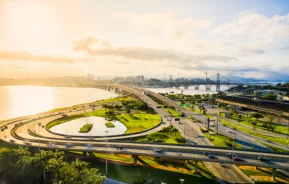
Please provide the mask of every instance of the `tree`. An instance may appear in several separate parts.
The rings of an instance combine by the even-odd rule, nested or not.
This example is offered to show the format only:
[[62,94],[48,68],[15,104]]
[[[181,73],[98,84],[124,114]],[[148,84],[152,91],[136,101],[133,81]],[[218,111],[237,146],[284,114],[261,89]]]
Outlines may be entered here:
[[251,113],[250,116],[252,118],[254,118],[258,121],[259,118],[264,118],[262,114],[256,113]]
[[271,94],[267,94],[265,95],[261,98],[272,101],[276,101],[277,97],[277,95]]
[[116,105],[113,107],[117,110],[119,110],[123,107],[120,105]]
[[254,132],[255,132],[255,128],[258,123],[255,121],[251,122],[251,124],[252,124],[254,128]]
[[61,179],[61,183],[65,183],[82,184],[103,184],[105,177],[106,176],[102,176],[96,172],[98,172],[98,170],[94,168],[90,169],[88,169],[88,163],[81,161],[78,159],[77,159],[70,164],[66,163],[63,167],[60,168],[60,172],[59,174]]
[[125,112],[128,114],[132,111],[128,108],[124,110],[126,111]]
[[273,127],[273,123],[274,117],[271,115],[269,115],[268,118],[268,122],[269,124],[268,129],[272,131],[273,132],[274,131],[276,127],[274,125]]

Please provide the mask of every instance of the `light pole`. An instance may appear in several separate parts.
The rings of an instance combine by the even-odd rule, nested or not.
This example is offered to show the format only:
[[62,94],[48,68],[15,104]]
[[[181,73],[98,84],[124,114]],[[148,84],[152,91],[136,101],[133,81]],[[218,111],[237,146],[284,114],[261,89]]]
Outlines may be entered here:
[[[39,148],[39,154],[40,152],[40,139],[39,135],[38,136]],[[39,127],[41,126],[41,122],[39,122],[38,125],[38,134],[39,134]]]
[[180,179],[181,183],[182,184],[184,183],[182,182],[186,181],[184,179]]
[[108,172],[107,161],[107,133],[110,131],[105,131],[106,135],[106,176],[108,176]]

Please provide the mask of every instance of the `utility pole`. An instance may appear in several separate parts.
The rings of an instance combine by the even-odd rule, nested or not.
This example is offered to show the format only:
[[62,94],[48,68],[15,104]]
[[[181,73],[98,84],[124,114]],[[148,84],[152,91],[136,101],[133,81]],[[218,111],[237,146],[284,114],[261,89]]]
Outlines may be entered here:
[[219,122],[219,111],[217,114],[216,123],[217,121],[216,130],[216,134],[218,134],[218,130]]

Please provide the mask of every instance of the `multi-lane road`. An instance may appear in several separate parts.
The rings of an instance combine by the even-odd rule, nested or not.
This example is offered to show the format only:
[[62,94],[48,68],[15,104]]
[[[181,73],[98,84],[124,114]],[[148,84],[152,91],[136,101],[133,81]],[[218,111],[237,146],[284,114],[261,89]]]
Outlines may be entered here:
[[[112,85],[109,87],[116,87],[134,94],[149,105],[161,116],[163,121],[160,125],[149,131],[140,134],[121,136],[95,137],[91,136],[87,137],[82,137],[70,136],[69,138],[64,135],[58,135],[48,131],[42,127],[53,120],[61,117],[61,114],[57,114],[39,117],[35,116],[27,117],[10,122],[6,121],[1,128],[6,125],[9,127],[3,131],[5,137],[0,137],[6,141],[9,141],[15,144],[51,149],[74,150],[88,152],[105,152],[108,144],[108,151],[112,153],[120,153],[124,154],[149,156],[170,158],[187,159],[199,161],[204,161],[209,170],[218,178],[225,182],[232,183],[252,183],[238,168],[230,164],[248,165],[262,167],[266,167],[282,169],[289,169],[289,155],[277,153],[264,152],[262,153],[256,151],[246,150],[233,150],[222,148],[213,147],[211,143],[201,133],[198,125],[186,118],[182,119],[180,124],[178,121],[169,121],[167,117],[169,117],[169,113],[162,108],[158,108],[158,104],[146,95],[148,93],[168,104],[176,107],[187,115],[191,115],[200,121],[206,121],[205,117],[197,115],[179,106],[174,102],[161,95],[145,90],[138,88],[126,86]],[[176,127],[184,134],[186,139],[190,143],[186,145],[146,144],[142,143],[120,141],[112,142],[112,139],[119,139],[146,135],[146,134],[157,131],[171,123]],[[244,158],[244,162],[233,161],[231,157],[227,157],[225,153],[231,153],[233,152]],[[272,161],[268,162],[262,162],[256,158],[261,155],[268,157]],[[77,109],[74,111],[70,110],[64,111],[68,115],[77,114],[84,109]],[[204,151],[210,152],[218,158],[212,159],[205,155]],[[225,167],[220,163],[224,163],[229,164]],[[73,143],[72,147],[67,145],[67,143]],[[37,126],[40,121],[42,126]],[[103,140],[110,140],[108,143]],[[156,151],[156,149],[161,149],[161,151]],[[125,149],[116,149],[120,147]],[[89,110],[89,106],[86,108]]]

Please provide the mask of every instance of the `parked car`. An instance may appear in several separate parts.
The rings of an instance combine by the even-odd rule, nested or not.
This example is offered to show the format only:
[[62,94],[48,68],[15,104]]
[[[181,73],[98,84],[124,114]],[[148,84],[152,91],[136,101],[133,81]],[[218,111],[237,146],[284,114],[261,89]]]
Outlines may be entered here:
[[16,141],[12,139],[9,139],[11,140],[9,141],[14,143]]

